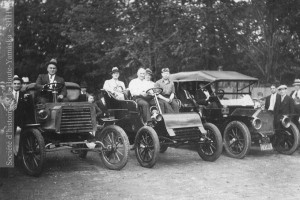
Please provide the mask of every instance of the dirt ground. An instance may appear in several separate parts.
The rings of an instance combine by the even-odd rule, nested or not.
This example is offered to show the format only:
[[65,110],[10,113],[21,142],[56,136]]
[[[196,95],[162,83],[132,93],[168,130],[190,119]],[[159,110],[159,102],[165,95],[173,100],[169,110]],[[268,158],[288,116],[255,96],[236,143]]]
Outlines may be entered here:
[[29,177],[16,168],[9,171],[9,178],[2,180],[3,184],[0,188],[0,200],[42,200],[46,199],[57,200],[81,199],[79,200],[103,199],[192,199],[300,199],[300,148],[291,156],[281,155],[275,152],[261,152],[256,149],[252,149],[249,155],[241,160],[233,159],[223,155],[215,162],[204,162],[195,151],[188,149],[169,149],[164,154],[160,154],[157,164],[151,169],[140,167],[135,157],[134,151],[130,151],[129,163],[120,171],[107,170],[96,153],[89,153],[86,159],[81,159],[68,151],[48,153],[44,172],[39,178]]

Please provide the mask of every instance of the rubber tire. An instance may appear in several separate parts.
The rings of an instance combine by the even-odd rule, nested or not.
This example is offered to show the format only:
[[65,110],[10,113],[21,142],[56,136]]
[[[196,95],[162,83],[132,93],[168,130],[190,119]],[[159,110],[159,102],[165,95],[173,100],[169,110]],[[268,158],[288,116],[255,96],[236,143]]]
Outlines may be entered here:
[[[46,157],[45,144],[44,139],[41,133],[38,129],[30,128],[31,129],[27,129],[22,132],[22,137],[20,143],[21,157],[22,163],[25,173],[31,176],[38,176],[42,173],[45,159]],[[24,157],[24,148],[26,137],[29,134],[33,134],[33,135],[37,141],[39,146],[39,150],[40,160],[36,169],[30,169],[30,168],[27,164]]]
[[168,147],[167,145],[162,145],[164,144],[160,145],[160,149],[159,152],[161,153],[165,153],[167,151]]
[[[160,146],[159,139],[155,130],[151,127],[147,126],[142,126],[137,133],[135,141],[135,153],[138,161],[141,166],[147,168],[151,168],[156,164],[159,150],[160,150]],[[144,132],[147,132],[151,138],[153,142],[153,152],[152,159],[149,161],[145,162],[141,157],[139,149],[140,149],[140,143],[141,137]]]
[[280,153],[282,154],[289,155],[293,154],[296,151],[299,146],[299,139],[300,141],[299,131],[297,127],[294,123],[293,124],[292,122],[290,127],[292,131],[292,133],[294,137],[294,142],[291,149],[287,151],[283,151],[280,149],[275,146],[277,145],[273,145],[275,150]]
[[96,139],[102,142],[103,142],[104,138],[105,138],[106,134],[111,132],[119,134],[120,138],[121,137],[124,147],[124,154],[123,159],[119,160],[121,161],[117,163],[111,163],[105,158],[103,150],[100,154],[100,157],[105,166],[109,169],[114,170],[121,170],[126,165],[128,161],[129,145],[129,141],[127,136],[124,130],[120,127],[116,125],[110,125],[98,132],[96,132]]
[[208,155],[204,153],[201,149],[201,144],[198,145],[197,150],[197,151],[199,155],[203,160],[212,162],[218,159],[222,153],[223,147],[222,136],[218,128],[213,124],[209,123],[205,123],[204,126],[205,129],[210,131],[214,136],[216,140],[216,151],[212,154],[214,155]]
[[[245,157],[249,151],[251,146],[251,137],[250,132],[248,128],[243,122],[237,121],[232,121],[226,126],[223,137],[224,145],[225,150],[228,156],[233,157],[231,158],[241,159]],[[226,143],[226,139],[225,139],[228,133],[228,132],[232,127],[236,127],[242,132],[245,142],[245,146],[243,150],[238,154],[236,154],[232,152],[231,151],[228,143]]]

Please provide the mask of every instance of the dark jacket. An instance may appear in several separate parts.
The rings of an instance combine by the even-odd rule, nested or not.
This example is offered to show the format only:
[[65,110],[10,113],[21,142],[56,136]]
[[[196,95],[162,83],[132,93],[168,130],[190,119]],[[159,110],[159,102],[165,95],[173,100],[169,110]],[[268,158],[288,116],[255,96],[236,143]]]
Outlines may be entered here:
[[195,97],[196,102],[201,105],[206,105],[209,103],[206,101],[207,97],[206,94],[201,90],[203,89],[198,89],[200,90],[196,90]]
[[[44,86],[46,84],[50,83],[49,75],[47,74],[40,74],[37,79],[36,82],[38,88],[42,88],[42,86]],[[55,76],[54,80],[58,83],[62,83],[63,85],[63,87],[60,92],[59,90],[59,95],[63,95],[65,98],[67,95],[67,91],[65,86],[65,82],[63,78],[56,75]]]
[[24,95],[25,95],[25,92],[19,91],[19,94],[17,106],[16,110],[14,110],[14,121],[15,127],[18,126],[22,128],[25,124],[25,117],[26,112],[25,112],[27,104],[27,101]]
[[191,95],[186,89],[187,95],[185,92],[183,89],[179,89],[176,96],[177,96],[178,100],[179,98],[182,104],[194,105],[193,102],[193,100],[191,98],[193,97],[188,97],[187,94],[189,94],[191,96]]
[[[274,113],[276,108],[277,109],[281,101],[281,96],[278,94],[276,94],[276,99],[274,107],[274,111],[273,109]],[[268,110],[270,105],[270,101],[271,95],[270,95],[266,97],[265,104],[265,110]]]
[[295,113],[295,105],[294,101],[290,96],[286,95],[283,100],[282,102],[280,98],[280,102],[279,104],[277,109],[276,107],[276,110],[275,114],[280,116],[284,115],[293,114]]

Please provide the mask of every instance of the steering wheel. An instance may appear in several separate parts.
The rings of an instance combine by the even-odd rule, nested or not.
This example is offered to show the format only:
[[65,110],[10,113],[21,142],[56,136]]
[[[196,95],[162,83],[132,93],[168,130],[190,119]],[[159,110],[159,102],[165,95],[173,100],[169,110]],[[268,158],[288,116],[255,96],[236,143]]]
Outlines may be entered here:
[[56,91],[61,90],[64,86],[64,84],[60,83],[56,82],[58,83],[48,83],[43,86],[43,88],[47,91],[53,92]]
[[[147,90],[146,93],[148,95],[154,95],[152,94],[158,95],[162,93],[163,89],[161,88],[151,88]],[[149,92],[153,91],[152,92],[152,93]]]
[[220,98],[218,99],[223,99],[225,92],[223,89],[218,89],[217,94],[217,96]]

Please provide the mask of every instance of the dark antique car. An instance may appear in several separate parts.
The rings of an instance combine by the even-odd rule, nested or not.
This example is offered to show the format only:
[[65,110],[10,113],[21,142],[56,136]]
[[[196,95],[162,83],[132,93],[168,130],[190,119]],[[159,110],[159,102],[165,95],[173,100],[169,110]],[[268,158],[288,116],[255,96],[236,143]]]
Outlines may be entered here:
[[[203,113],[207,121],[216,125],[220,130],[222,134],[224,147],[229,156],[236,158],[241,158],[245,157],[252,143],[256,143],[260,145],[261,150],[270,150],[274,149],[283,154],[292,154],[297,148],[299,143],[298,116],[286,116],[281,119],[281,124],[279,129],[275,130],[273,126],[274,115],[271,112],[260,108],[256,108],[256,104],[251,97],[251,92],[254,84],[258,82],[257,78],[250,77],[234,71],[193,71],[189,72],[182,72],[170,75],[170,78],[175,82],[177,93],[182,92],[182,87],[190,91],[193,100],[183,105],[182,109],[188,110],[199,109],[203,109]],[[203,103],[198,99],[197,92],[199,89],[206,90],[210,97]]]
[[[168,147],[178,147],[182,145],[196,145],[198,154],[204,161],[214,161],[219,158],[222,151],[222,137],[217,127],[210,123],[202,123],[201,115],[197,112],[190,113],[162,114],[158,105],[150,107],[152,122],[151,126],[143,122],[140,109],[135,101],[131,99],[130,94],[128,100],[117,100],[110,92],[103,90],[102,93],[103,97],[103,101],[107,107],[110,114],[109,119],[115,124],[123,128],[126,132],[129,138],[130,143],[134,145],[137,159],[141,166],[149,168],[153,167],[156,163],[158,155],[158,151],[162,153],[166,151]],[[157,103],[157,95],[163,90],[159,88],[152,88],[146,92],[153,94]]]
[[97,130],[97,125],[95,109],[95,105],[87,102],[79,102],[80,88],[78,84],[66,82],[67,94],[68,101],[64,102],[57,102],[57,92],[63,85],[58,83],[52,84],[48,84],[47,91],[53,94],[53,99],[46,103],[39,103],[40,90],[38,90],[35,83],[29,85],[26,90],[30,95],[27,99],[26,118],[25,126],[21,132],[20,149],[21,159],[26,173],[30,175],[37,176],[41,174],[45,160],[46,151],[47,152],[65,149],[71,149],[79,154],[82,158],[86,157],[88,151],[94,151],[99,153],[101,159],[106,167],[110,169],[120,170],[125,166],[128,160],[129,142],[126,133],[119,127],[114,125],[108,126],[101,130]]

